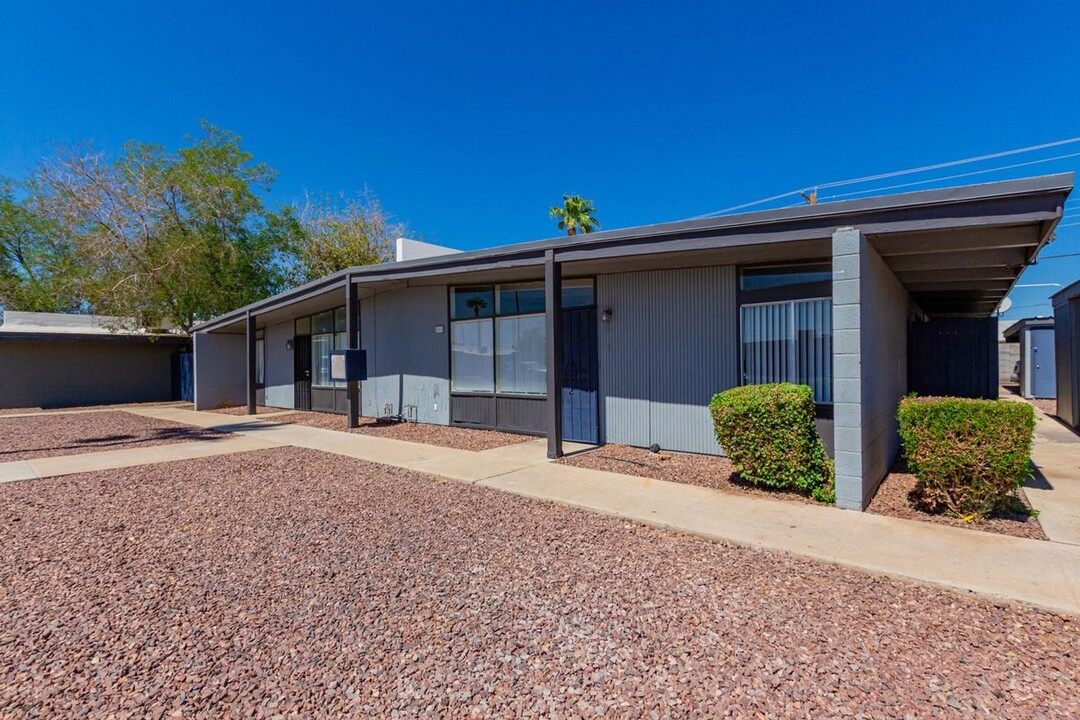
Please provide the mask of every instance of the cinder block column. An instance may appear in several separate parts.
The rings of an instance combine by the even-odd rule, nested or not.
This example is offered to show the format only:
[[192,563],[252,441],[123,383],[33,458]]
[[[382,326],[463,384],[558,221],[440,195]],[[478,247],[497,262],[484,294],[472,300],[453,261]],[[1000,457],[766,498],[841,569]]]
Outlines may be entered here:
[[832,236],[833,308],[834,439],[836,478],[836,503],[839,508],[862,510],[864,469],[863,456],[862,325],[862,300],[861,258],[867,241],[858,228],[846,227],[837,230]]

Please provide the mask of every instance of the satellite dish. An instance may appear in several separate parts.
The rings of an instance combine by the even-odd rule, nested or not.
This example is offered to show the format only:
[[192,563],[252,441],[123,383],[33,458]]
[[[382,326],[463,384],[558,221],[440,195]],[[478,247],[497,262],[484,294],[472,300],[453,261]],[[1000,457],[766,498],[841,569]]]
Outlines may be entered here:
[[1001,314],[1008,311],[1012,307],[1013,303],[1010,297],[1005,297],[998,306],[997,310],[998,314]]

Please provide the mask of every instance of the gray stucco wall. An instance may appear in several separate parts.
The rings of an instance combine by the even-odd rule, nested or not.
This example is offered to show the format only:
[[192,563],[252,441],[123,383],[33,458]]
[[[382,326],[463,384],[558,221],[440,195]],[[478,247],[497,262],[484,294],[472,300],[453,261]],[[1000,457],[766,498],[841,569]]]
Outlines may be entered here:
[[172,380],[171,357],[182,349],[174,344],[68,340],[21,341],[4,339],[0,344],[0,407],[66,407],[82,405],[161,401],[172,400]]
[[294,407],[294,362],[293,351],[286,346],[294,334],[294,321],[289,321],[264,328],[264,374],[265,404],[269,406],[290,409]]
[[599,323],[600,440],[645,447],[655,443],[668,450],[720,454],[707,405],[714,394],[737,384],[738,350],[735,267],[727,266],[600,275],[596,280],[598,311],[612,310],[612,321]]
[[[445,285],[402,289],[378,294],[374,297],[361,300],[361,343],[368,353],[369,379],[361,384],[363,416],[376,417],[386,414],[386,405],[395,414],[404,414],[410,419],[433,424],[449,424],[449,328],[447,318],[448,299]],[[408,417],[406,406],[415,406],[416,417]],[[442,326],[442,333],[436,333],[436,326]]]
[[241,334],[223,334],[202,332],[194,334],[195,410],[206,410],[224,406],[244,405],[247,401],[246,388],[246,336]]
[[857,228],[842,228],[833,235],[834,426],[837,507],[861,510],[865,508],[899,449],[896,415],[897,404],[907,390],[907,324],[911,309],[910,296],[871,244]]

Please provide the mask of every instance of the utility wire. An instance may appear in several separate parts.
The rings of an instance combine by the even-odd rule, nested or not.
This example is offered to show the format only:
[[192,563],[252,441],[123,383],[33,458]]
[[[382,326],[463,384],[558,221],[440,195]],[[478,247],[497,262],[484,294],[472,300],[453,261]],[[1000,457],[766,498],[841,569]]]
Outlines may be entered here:
[[1075,152],[1042,159],[1012,164],[998,167],[939,177],[930,179],[898,184],[860,191],[830,195],[819,199],[823,200],[856,196],[866,194],[921,185],[1007,170],[1066,159],[1080,156],[1080,152]]
[[[914,168],[809,186],[817,188],[832,188],[924,172],[988,160],[1080,142],[1080,136],[1067,139],[973,157]],[[689,219],[703,219],[712,217],[800,194],[805,191],[807,186],[798,189],[694,217]]]

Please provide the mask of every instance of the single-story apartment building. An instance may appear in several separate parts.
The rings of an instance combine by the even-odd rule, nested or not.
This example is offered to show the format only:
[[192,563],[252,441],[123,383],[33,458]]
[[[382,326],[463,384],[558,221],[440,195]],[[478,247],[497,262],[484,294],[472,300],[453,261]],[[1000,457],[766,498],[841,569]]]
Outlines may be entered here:
[[[1073,186],[1073,174],[1040,177],[612,230],[344,270],[206,322],[194,331],[196,408],[245,403],[376,416],[545,435],[550,457],[561,455],[563,440],[623,444],[697,453],[720,453],[707,407],[712,394],[739,384],[790,381],[810,385],[818,404],[819,427],[836,464],[838,506],[863,510],[899,449],[895,406],[909,388],[960,383],[972,394],[996,393],[997,306],[1051,235]],[[352,390],[330,379],[330,350],[345,347],[366,349],[369,378]],[[953,354],[975,343],[989,345],[982,356],[994,358],[978,383],[942,371]],[[948,333],[925,332],[941,324]]]
[[190,339],[184,336],[128,330],[122,318],[91,315],[4,311],[0,324],[0,408],[50,408],[106,404],[179,400],[178,356],[190,348]]
[[1074,428],[1080,428],[1080,279],[1051,296],[1053,311],[1056,381],[1057,415],[1064,422]]
[[1019,367],[1018,378],[1021,397],[1030,398],[1052,399],[1056,397],[1056,374],[1054,318],[1034,317],[1019,320],[1010,325],[1003,334],[1006,343],[1019,347],[1018,363]]

